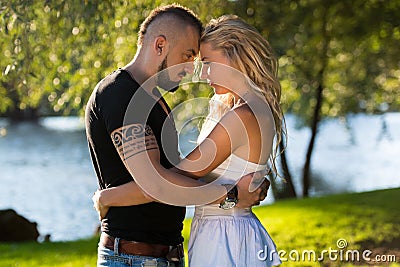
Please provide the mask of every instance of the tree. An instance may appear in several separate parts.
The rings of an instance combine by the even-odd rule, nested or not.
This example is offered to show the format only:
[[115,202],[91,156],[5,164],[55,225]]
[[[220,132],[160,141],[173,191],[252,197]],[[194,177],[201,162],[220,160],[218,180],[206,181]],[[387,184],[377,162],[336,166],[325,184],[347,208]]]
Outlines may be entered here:
[[[377,82],[381,76],[387,77],[396,72],[398,62],[388,59],[382,60],[381,57],[392,57],[396,54],[390,48],[399,45],[399,39],[388,37],[399,26],[394,23],[393,17],[398,17],[399,3],[388,7],[383,1],[354,1],[351,3],[338,1],[309,1],[298,6],[299,14],[303,14],[303,20],[298,27],[303,34],[293,37],[295,47],[301,47],[302,53],[292,53],[296,50],[287,50],[286,55],[291,57],[296,75],[295,84],[302,89],[300,101],[308,104],[299,108],[300,113],[308,114],[311,128],[311,135],[303,170],[303,196],[308,196],[308,190],[310,186],[310,168],[313,149],[318,130],[318,125],[321,119],[328,116],[332,117],[343,116],[351,112],[377,112],[382,104],[387,103],[389,109],[395,110],[398,105],[392,96],[399,96],[399,92],[393,94],[393,86],[379,86]],[[386,67],[378,70],[373,64],[368,64],[372,60],[376,62],[382,61],[382,65]],[[377,41],[383,32],[389,32],[383,35],[390,40]],[[382,48],[374,52],[373,49],[379,43]],[[387,44],[391,44],[388,49],[383,49]],[[304,16],[311,10],[312,14]]]

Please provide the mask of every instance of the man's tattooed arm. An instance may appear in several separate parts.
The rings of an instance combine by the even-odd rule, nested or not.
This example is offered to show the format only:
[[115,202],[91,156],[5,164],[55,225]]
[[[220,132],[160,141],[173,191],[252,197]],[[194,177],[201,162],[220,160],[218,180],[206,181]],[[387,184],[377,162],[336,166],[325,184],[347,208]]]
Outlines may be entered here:
[[[111,138],[122,160],[127,168],[126,160],[131,157],[145,151],[158,149],[157,141],[150,127],[146,125],[138,124],[131,124],[115,130],[111,133]],[[154,200],[144,193],[138,185],[133,180],[117,187],[109,187],[103,190],[97,191],[94,195],[92,199],[94,203],[94,207],[98,211],[100,218],[104,218],[108,211],[109,207],[114,206],[128,206],[148,203],[154,201]]]
[[156,139],[152,130],[149,125],[137,124],[132,124],[121,127],[115,130],[111,133],[111,137],[115,146],[117,149],[119,154],[124,161],[133,156],[137,154],[145,151],[154,149],[158,149],[158,145]]

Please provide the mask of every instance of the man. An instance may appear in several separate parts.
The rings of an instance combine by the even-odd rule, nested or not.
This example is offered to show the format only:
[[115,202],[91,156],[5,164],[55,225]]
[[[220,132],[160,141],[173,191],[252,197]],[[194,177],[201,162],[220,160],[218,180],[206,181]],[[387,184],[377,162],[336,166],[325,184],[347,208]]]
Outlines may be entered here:
[[[163,173],[163,177],[175,184],[192,187],[199,186],[200,182],[181,175],[177,178],[169,169],[179,161],[177,137],[173,122],[168,115],[170,111],[168,106],[157,90],[150,92],[143,89],[142,85],[151,77],[155,75],[153,87],[176,88],[185,73],[185,67],[173,68],[167,71],[161,71],[178,64],[192,62],[199,51],[199,40],[202,29],[201,23],[192,11],[178,5],[170,5],[154,9],[142,24],[138,38],[138,48],[135,57],[127,66],[114,72],[106,77],[97,85],[88,102],[86,112],[86,128],[90,152],[100,187],[104,189],[132,182],[132,177],[155,176],[152,169]],[[163,266],[183,266],[182,232],[185,208],[161,203],[153,200],[134,183],[130,183],[134,192],[134,206],[110,208],[102,222],[102,231],[98,252],[98,266]],[[249,178],[238,183],[239,205],[250,206],[260,200],[260,190],[248,193]],[[215,185],[209,189],[221,197],[215,202],[224,202],[229,199],[225,186]],[[162,141],[163,131],[167,132],[168,142]],[[132,97],[140,100],[131,105]],[[156,183],[153,188],[158,188]]]

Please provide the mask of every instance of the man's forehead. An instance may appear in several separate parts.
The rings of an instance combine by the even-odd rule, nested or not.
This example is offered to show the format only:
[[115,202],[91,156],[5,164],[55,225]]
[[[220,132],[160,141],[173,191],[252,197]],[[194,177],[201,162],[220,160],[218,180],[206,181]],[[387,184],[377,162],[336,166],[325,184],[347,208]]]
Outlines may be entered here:
[[182,42],[184,42],[186,47],[187,52],[191,53],[194,56],[198,54],[199,53],[200,41],[200,34],[198,31],[198,30],[191,26],[187,26],[185,30],[185,33],[181,35],[182,39],[183,39]]

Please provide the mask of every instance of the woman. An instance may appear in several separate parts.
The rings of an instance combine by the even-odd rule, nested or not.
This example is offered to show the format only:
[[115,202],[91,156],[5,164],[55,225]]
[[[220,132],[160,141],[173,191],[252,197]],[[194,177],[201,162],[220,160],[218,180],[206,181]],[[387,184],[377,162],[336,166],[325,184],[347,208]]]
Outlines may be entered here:
[[[280,94],[280,88],[277,76],[277,61],[273,58],[270,46],[255,29],[236,16],[222,16],[208,24],[202,36],[200,50],[202,60],[206,66],[209,65],[208,78],[216,94],[212,98],[210,112],[203,126],[199,138],[199,142],[203,140],[223,116],[234,110],[241,117],[247,132],[247,147],[239,147],[218,167],[212,172],[220,174],[221,183],[230,183],[231,178],[238,169],[247,173],[252,171],[266,169],[266,164],[272,149],[272,141],[276,130],[277,140],[279,145],[283,116],[279,106]],[[225,210],[220,209],[215,205],[196,207],[191,229],[189,244],[189,267],[206,266],[266,266],[279,265],[280,261],[274,243],[255,215],[248,209],[240,209],[236,208]],[[234,71],[227,69],[222,69],[218,63],[229,66],[245,74],[245,79],[241,82],[241,76],[236,76]],[[260,250],[267,256],[264,262],[257,256]],[[225,108],[215,102],[224,103]]]
[[[206,27],[201,39],[200,51],[203,65],[204,78],[208,79],[215,92],[210,104],[210,112],[204,123],[198,140],[201,144],[176,166],[179,171],[197,177],[202,176],[204,180],[217,178],[219,184],[235,184],[238,178],[251,172],[266,170],[268,159],[273,169],[278,146],[281,139],[283,116],[279,103],[281,91],[277,76],[277,61],[268,42],[255,29],[236,16],[223,16],[210,22]],[[265,229],[250,209],[223,207],[216,204],[196,207],[191,229],[189,244],[189,267],[206,266],[272,266],[281,264],[274,243]],[[199,170],[193,163],[199,157],[200,151],[207,155],[208,150],[203,148],[209,147],[210,140],[217,146],[215,158],[206,169]],[[213,176],[204,177],[211,169]],[[114,189],[114,199],[118,193],[118,188]],[[273,146],[274,136],[277,140]],[[100,198],[99,202],[105,201]]]

